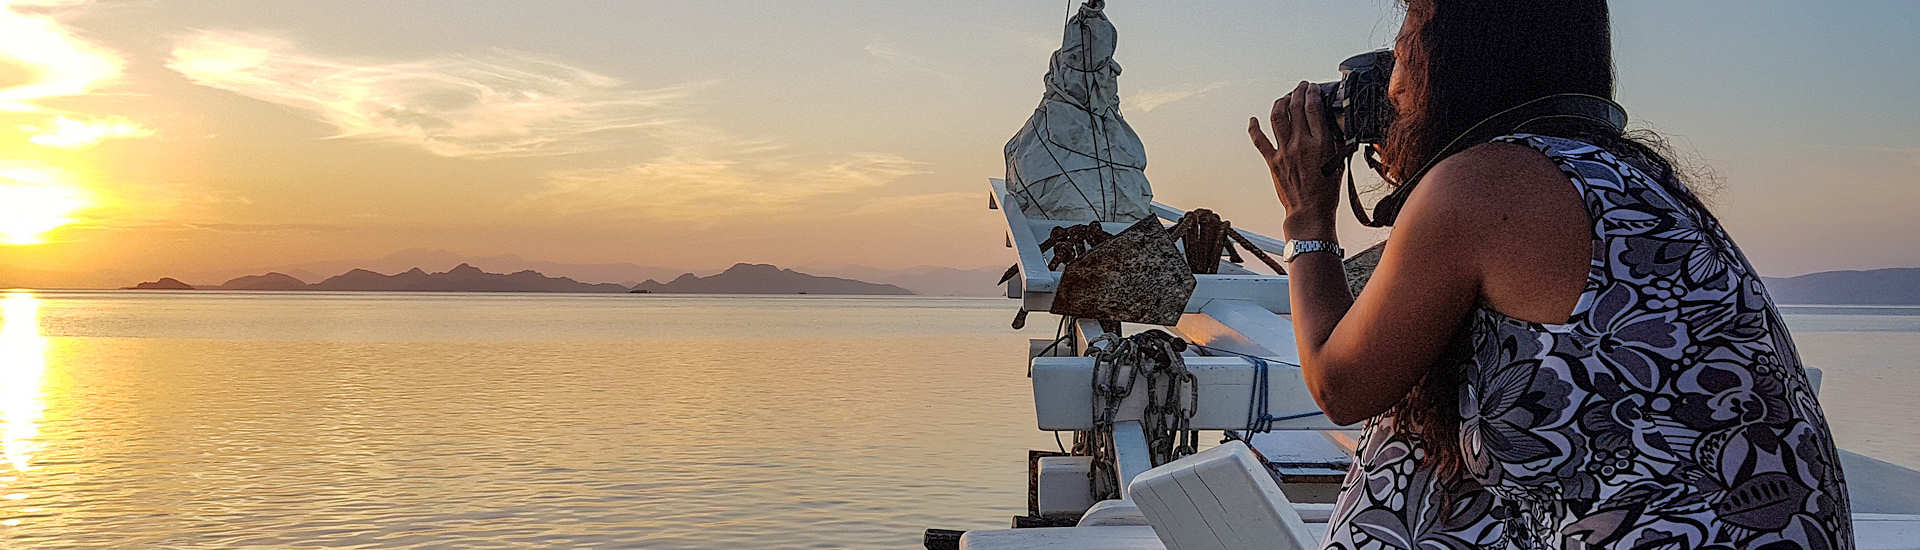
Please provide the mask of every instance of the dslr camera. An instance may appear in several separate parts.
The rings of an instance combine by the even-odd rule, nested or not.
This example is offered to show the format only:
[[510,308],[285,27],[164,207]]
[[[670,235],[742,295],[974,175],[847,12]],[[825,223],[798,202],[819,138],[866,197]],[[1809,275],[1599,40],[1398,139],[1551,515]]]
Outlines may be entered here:
[[1338,65],[1342,76],[1339,81],[1313,84],[1314,88],[1321,94],[1326,111],[1338,133],[1336,138],[1347,147],[1356,147],[1362,144],[1378,144],[1383,143],[1394,112],[1388,101],[1388,86],[1394,62],[1392,49],[1383,49],[1353,56]]

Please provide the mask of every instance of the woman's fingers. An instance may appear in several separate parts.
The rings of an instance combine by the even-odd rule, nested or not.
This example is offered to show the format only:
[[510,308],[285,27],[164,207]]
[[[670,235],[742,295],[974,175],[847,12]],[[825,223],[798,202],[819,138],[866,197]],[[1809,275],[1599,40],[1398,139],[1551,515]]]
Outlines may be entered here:
[[1328,121],[1323,103],[1324,100],[1318,89],[1310,89],[1304,103],[1304,112],[1308,137],[1311,143],[1321,143],[1330,139],[1331,134],[1326,126]]
[[1274,185],[1284,208],[1291,210],[1298,204],[1319,204],[1338,186],[1322,186],[1325,182],[1334,181],[1322,167],[1328,155],[1337,153],[1337,148],[1331,145],[1330,121],[1325,119],[1324,99],[1315,85],[1302,80],[1293,91],[1273,102],[1270,113],[1271,135],[1261,130],[1257,117],[1250,117],[1247,124],[1250,138],[1265,160],[1274,179]]
[[1270,113],[1270,121],[1274,145],[1283,150],[1288,146],[1290,135],[1290,117],[1289,96],[1283,96],[1275,100]]
[[1287,129],[1288,136],[1287,141],[1295,147],[1308,144],[1310,122],[1306,107],[1306,101],[1309,96],[1315,95],[1309,87],[1309,83],[1303,80],[1297,86],[1293,92],[1289,94],[1290,100],[1288,108],[1289,112],[1289,120],[1293,125]]
[[1264,131],[1260,128],[1257,117],[1249,117],[1248,126],[1248,131],[1254,146],[1262,156],[1263,159],[1271,159],[1275,152],[1274,146],[1269,139]]

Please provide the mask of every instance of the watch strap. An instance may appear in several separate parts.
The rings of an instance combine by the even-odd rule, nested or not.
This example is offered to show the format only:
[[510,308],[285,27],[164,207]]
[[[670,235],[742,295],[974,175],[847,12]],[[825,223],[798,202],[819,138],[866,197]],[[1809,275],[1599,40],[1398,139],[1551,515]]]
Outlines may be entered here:
[[1321,240],[1288,240],[1283,255],[1283,261],[1290,262],[1304,253],[1325,251],[1333,253],[1337,257],[1344,257],[1344,252],[1336,242]]

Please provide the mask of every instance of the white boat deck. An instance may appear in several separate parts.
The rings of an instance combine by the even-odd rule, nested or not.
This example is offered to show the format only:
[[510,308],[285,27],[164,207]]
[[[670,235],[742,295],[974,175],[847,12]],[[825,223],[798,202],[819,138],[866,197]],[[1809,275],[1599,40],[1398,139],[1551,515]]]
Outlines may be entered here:
[[[1273,433],[1254,435],[1251,445],[1306,518],[1314,541],[1324,536],[1325,515],[1352,448],[1351,428],[1331,424],[1318,410],[1301,379],[1288,318],[1287,277],[1234,266],[1217,275],[1196,275],[1197,287],[1180,321],[1170,332],[1204,348],[1185,359],[1200,389],[1191,426],[1203,430],[1245,431],[1255,390],[1265,389],[1269,416],[1285,419],[1272,422]],[[1859,548],[1920,548],[1920,472],[1843,451]],[[1167,548],[1153,525],[1141,525],[1131,504],[1122,501],[1096,504],[1098,526],[972,531],[961,538],[961,547],[979,550],[1022,548]],[[1037,428],[1044,430],[1069,431],[1095,429],[1091,412],[1094,398],[1089,384],[1094,366],[1083,347],[1030,358]],[[1005,214],[1009,243],[1019,260],[1017,277],[1009,283],[1009,298],[1020,298],[1025,309],[1044,313],[1049,307],[1061,273],[1046,268],[1046,256],[1038,247],[1039,238],[1055,226],[1076,222],[1028,219],[1018,208],[999,208],[1012,203],[1003,182],[991,179],[992,206]],[[1135,392],[1121,402],[1114,422],[1115,458],[1123,499],[1129,496],[1131,482],[1152,468],[1139,422],[1144,417],[1145,392]],[[1097,322],[1081,320],[1073,328],[1080,347],[1100,335]],[[1251,242],[1271,252],[1281,249],[1279,240],[1240,230]],[[1154,202],[1155,215],[1176,220],[1184,211]],[[1255,377],[1262,371],[1269,378],[1263,389]]]

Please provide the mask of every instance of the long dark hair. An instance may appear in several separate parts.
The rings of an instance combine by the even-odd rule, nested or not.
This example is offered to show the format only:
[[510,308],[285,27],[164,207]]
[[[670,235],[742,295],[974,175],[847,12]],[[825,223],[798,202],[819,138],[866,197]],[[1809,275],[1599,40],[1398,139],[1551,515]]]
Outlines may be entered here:
[[[1615,95],[1608,6],[1604,0],[1405,0],[1406,19],[1395,46],[1397,89],[1391,99],[1397,113],[1381,152],[1390,181],[1400,181],[1425,165],[1448,142],[1482,119],[1529,100],[1557,93],[1581,93],[1610,99]],[[1392,412],[1399,427],[1432,444],[1428,452],[1443,475],[1459,474],[1462,460],[1455,444],[1459,428],[1458,399],[1464,383],[1462,365],[1472,357],[1464,326],[1440,361]],[[1580,139],[1609,150],[1674,190],[1673,194],[1710,219],[1710,214],[1683,182],[1665,142],[1649,131],[1622,132],[1586,125],[1527,130]]]
[[1392,98],[1398,113],[1381,154],[1394,180],[1402,180],[1426,163],[1446,142],[1486,117],[1529,100],[1556,93],[1577,93],[1612,98],[1614,83],[1608,9],[1604,0],[1407,0],[1404,28],[1396,41],[1396,75],[1401,81],[1400,93]]

